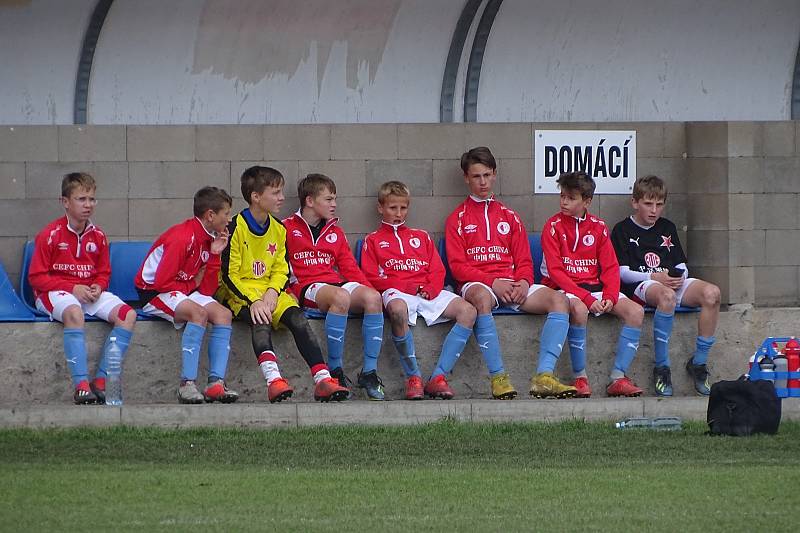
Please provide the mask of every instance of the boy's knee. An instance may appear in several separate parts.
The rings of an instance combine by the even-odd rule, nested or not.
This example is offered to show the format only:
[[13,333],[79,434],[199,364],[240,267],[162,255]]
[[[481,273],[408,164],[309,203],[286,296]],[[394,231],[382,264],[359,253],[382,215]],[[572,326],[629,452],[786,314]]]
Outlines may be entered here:
[[382,311],[382,300],[381,296],[377,291],[373,289],[369,289],[364,296],[364,307],[366,312],[373,313],[378,313]]
[[187,312],[188,316],[189,322],[195,323],[204,326],[208,323],[209,317],[208,311],[203,307],[199,305],[195,305]]
[[481,315],[490,313],[494,306],[494,299],[488,290],[478,286],[472,286],[466,295],[466,300],[476,308],[476,312]]
[[403,301],[398,299],[389,303],[386,310],[391,323],[396,326],[405,325],[408,320],[408,311],[407,307]]
[[330,301],[329,310],[339,314],[345,314],[349,312],[351,301],[351,295],[347,290],[337,287],[333,293]]
[[66,327],[78,328],[84,326],[84,314],[82,308],[76,305],[69,305],[62,313],[62,321]]
[[718,286],[712,284],[708,284],[708,286],[704,288],[703,295],[703,301],[706,305],[711,306],[719,306],[721,301],[721,292]]
[[459,324],[472,326],[475,322],[477,317],[477,310],[475,307],[464,300],[460,300],[462,301],[457,309],[456,320]]
[[553,312],[568,313],[570,309],[570,305],[567,297],[562,293],[551,289],[549,297],[549,312]]
[[674,309],[677,304],[676,294],[674,290],[668,288],[664,288],[666,289],[659,292],[656,299],[656,306],[662,309]]
[[626,325],[639,328],[642,326],[644,315],[644,308],[641,306],[629,301],[631,305],[627,305],[625,313],[624,318]]
[[568,299],[569,309],[570,323],[577,325],[585,325],[588,320],[588,309],[583,302],[575,298],[576,299]]

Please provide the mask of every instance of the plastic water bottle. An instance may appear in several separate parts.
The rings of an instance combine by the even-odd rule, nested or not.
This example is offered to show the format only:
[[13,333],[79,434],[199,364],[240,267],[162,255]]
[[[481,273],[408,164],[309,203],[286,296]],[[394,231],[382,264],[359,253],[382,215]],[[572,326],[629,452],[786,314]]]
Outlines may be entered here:
[[759,362],[760,374],[762,380],[775,381],[775,364],[773,360],[767,356],[764,356]]
[[673,431],[682,429],[682,420],[678,417],[657,417],[653,418],[641,417],[636,417],[632,418],[628,418],[616,423],[615,426],[618,429],[645,429],[661,431]]
[[106,405],[113,406],[119,406],[123,404],[122,395],[122,381],[121,377],[122,369],[122,353],[117,343],[116,337],[110,337],[110,343],[107,358],[106,401]]

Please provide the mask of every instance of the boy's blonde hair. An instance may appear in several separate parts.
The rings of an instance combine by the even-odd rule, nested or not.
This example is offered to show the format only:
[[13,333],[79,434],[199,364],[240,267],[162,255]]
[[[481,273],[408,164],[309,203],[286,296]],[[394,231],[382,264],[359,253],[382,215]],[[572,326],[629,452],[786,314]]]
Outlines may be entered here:
[[61,196],[65,198],[69,198],[75,189],[82,188],[88,191],[96,190],[96,183],[94,179],[90,174],[83,172],[74,172],[65,175],[62,180],[62,191]]
[[637,201],[647,198],[652,198],[658,200],[666,200],[668,191],[666,185],[662,179],[654,175],[648,175],[637,179],[634,184],[632,195],[633,199]]
[[394,180],[384,183],[380,188],[378,194],[378,201],[381,205],[390,195],[409,198],[411,196],[409,188],[403,183],[399,181]]
[[299,182],[297,186],[298,197],[301,209],[305,207],[306,197],[310,197],[314,198],[323,192],[324,189],[328,189],[329,192],[336,194],[336,186],[334,181],[329,177],[323,174],[315,173],[311,173]]

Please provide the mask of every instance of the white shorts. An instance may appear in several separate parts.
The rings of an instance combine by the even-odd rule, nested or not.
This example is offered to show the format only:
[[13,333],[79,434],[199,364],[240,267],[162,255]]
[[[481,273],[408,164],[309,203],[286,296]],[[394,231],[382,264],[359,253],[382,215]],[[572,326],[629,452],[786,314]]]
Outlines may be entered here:
[[97,301],[91,303],[81,304],[77,298],[69,292],[65,291],[49,291],[36,299],[36,308],[40,311],[48,314],[52,320],[63,322],[63,313],[66,308],[72,305],[76,305],[82,308],[84,314],[99,318],[107,322],[111,322],[110,317],[112,311],[119,305],[125,304],[119,297],[108,291],[103,291]]
[[[481,286],[487,289],[492,296],[494,301],[493,309],[500,307],[508,308],[518,312],[520,304],[501,304],[493,290],[488,286],[481,282],[467,282],[462,287],[460,296],[465,297],[467,290],[473,286]],[[535,292],[540,289],[546,287],[543,285],[537,284],[533,284],[529,286],[526,298],[530,297]]]
[[436,298],[428,300],[416,295],[411,295],[395,289],[387,289],[382,295],[384,307],[393,300],[397,299],[401,299],[406,303],[408,310],[408,321],[409,325],[416,325],[418,314],[422,316],[428,326],[449,321],[450,319],[442,316],[447,307],[454,299],[459,298],[458,295],[446,290],[442,290]]
[[[659,284],[660,282],[653,280],[646,280],[639,284],[634,291],[634,301],[636,301],[642,305],[646,305],[646,300],[645,296],[648,289],[655,284]],[[681,286],[676,292],[676,299],[677,305],[682,305],[683,297],[687,288],[698,278],[686,278],[683,282]]]
[[[304,306],[309,307],[316,308],[316,297],[320,289],[327,286],[339,287],[336,285],[326,283],[316,282],[311,284],[306,288],[304,296]],[[365,286],[357,282],[347,282],[340,286],[351,294],[358,288],[363,286]]]
[[[596,299],[601,301],[603,298],[603,291],[591,292],[591,295]],[[579,297],[571,293],[565,292],[564,290],[558,291],[566,295],[568,299],[580,299]],[[620,292],[617,300],[627,299],[627,296]]]
[[184,326],[185,322],[175,322],[175,310],[184,300],[188,299],[204,307],[217,301],[213,297],[202,294],[196,291],[187,296],[187,295],[179,291],[171,291],[169,292],[161,293],[149,301],[142,309],[145,312],[173,323],[175,329],[179,329]]

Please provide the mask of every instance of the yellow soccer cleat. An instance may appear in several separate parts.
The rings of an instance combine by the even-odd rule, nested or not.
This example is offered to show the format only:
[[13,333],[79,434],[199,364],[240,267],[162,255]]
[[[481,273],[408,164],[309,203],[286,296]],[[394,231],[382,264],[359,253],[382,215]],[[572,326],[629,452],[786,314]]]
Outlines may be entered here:
[[516,397],[517,393],[510,381],[509,375],[506,373],[502,373],[491,377],[491,385],[492,395],[494,399],[502,399],[500,400],[513,399]]
[[531,380],[530,395],[539,398],[571,398],[575,396],[577,392],[576,387],[562,384],[551,372],[545,372],[534,375]]

